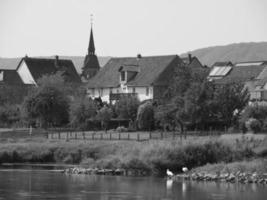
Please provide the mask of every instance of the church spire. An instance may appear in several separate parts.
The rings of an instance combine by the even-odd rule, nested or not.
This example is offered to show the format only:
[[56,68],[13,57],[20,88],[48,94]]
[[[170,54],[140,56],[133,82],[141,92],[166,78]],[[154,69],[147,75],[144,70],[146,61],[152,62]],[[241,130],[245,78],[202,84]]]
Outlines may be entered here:
[[91,29],[89,42],[88,53],[90,55],[95,55],[95,48],[93,34],[93,19],[91,14]]
[[91,29],[89,42],[88,51],[87,55],[85,56],[84,63],[82,69],[82,73],[81,75],[83,79],[82,80],[86,82],[86,81],[94,76],[99,71],[100,67],[97,56],[95,54],[95,47],[93,35],[93,31],[92,14],[91,17]]

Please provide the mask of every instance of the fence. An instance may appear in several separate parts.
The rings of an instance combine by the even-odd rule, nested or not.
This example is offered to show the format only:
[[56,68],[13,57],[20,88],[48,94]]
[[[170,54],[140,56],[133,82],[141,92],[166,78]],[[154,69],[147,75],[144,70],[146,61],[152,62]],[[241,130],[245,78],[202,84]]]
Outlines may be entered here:
[[153,140],[151,139],[157,140],[169,138],[173,138],[191,136],[201,136],[214,135],[218,135],[222,134],[222,132],[216,131],[201,132],[191,131],[186,132],[183,134],[181,134],[177,132],[127,132],[106,132],[96,131],[98,132],[90,131],[57,131],[55,132],[49,132],[48,135],[48,139],[55,140],[68,140],[66,141],[73,140],[129,140],[142,141]]

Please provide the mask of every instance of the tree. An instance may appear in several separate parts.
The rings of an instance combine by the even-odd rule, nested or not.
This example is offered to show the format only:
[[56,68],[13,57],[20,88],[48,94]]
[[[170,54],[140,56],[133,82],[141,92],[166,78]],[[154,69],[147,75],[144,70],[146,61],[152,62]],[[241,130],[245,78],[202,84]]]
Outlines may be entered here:
[[243,84],[233,83],[229,84],[227,84],[218,86],[216,87],[214,92],[214,96],[212,100],[212,111],[213,111],[212,115],[219,121],[223,121],[228,127],[235,124],[237,121],[241,113],[248,103],[249,99],[249,95],[248,91],[244,86]]
[[132,120],[130,121],[134,121],[136,120],[138,107],[140,105],[140,101],[139,101],[138,97],[134,96],[129,96],[127,97],[123,97],[118,100],[115,105],[115,112],[119,118],[128,119]]
[[59,126],[67,124],[69,120],[69,109],[68,98],[61,91],[54,87],[50,86],[42,86],[44,87],[37,88],[28,96],[25,99],[23,106],[26,116],[29,122],[39,123],[41,127]]
[[66,95],[70,97],[72,97],[72,99],[77,98],[84,98],[86,95],[86,90],[84,86],[79,83],[75,83],[67,81],[64,79],[64,75],[62,71],[58,71],[58,72],[54,74],[44,75],[40,78],[37,81],[38,87],[55,87]]
[[95,102],[91,99],[86,98],[82,98],[72,102],[71,107],[71,124],[76,127],[85,128],[87,127],[87,122],[95,117],[97,113],[97,106]]
[[106,105],[104,105],[98,112],[96,118],[97,119],[100,121],[101,121],[101,125],[103,129],[105,129],[106,132],[108,127],[108,126],[110,119],[111,121],[112,115],[112,109],[110,108]]
[[137,118],[138,128],[142,130],[150,130],[154,128],[154,110],[153,106],[151,102],[146,102],[141,105],[140,105],[138,109]]

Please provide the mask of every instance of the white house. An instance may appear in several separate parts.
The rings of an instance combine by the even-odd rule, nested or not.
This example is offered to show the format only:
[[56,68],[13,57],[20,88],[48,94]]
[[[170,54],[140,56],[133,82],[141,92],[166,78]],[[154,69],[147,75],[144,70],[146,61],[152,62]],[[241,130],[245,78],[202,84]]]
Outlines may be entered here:
[[172,78],[175,73],[175,68],[179,67],[183,62],[178,55],[156,56],[142,57],[140,54],[136,57],[132,57],[114,58],[110,59],[108,63],[91,79],[87,82],[87,91],[89,96],[93,98],[100,97],[103,101],[108,102],[112,102],[113,100],[117,100],[122,96],[126,96],[133,95],[138,96],[139,100],[142,101],[150,99],[159,99],[163,97],[172,80]]

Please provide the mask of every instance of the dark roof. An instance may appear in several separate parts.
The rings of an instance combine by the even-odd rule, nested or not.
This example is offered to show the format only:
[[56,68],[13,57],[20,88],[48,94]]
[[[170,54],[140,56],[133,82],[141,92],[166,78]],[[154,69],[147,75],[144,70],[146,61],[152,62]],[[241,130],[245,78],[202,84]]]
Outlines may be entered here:
[[80,78],[71,60],[59,59],[36,58],[35,58],[25,57],[23,57],[18,67],[19,67],[23,60],[26,63],[34,79],[37,80],[43,76],[44,75],[50,75],[55,73],[59,71],[62,71],[64,76],[65,77],[67,81],[76,82],[80,82]]
[[216,66],[220,67],[221,65],[221,67],[228,66],[233,66],[233,65],[231,61],[225,61],[221,62],[215,62],[212,66],[212,67]]
[[264,67],[263,65],[258,65],[260,66],[234,66],[229,74],[223,78],[218,80],[215,80],[215,82],[220,84],[231,83],[235,82],[242,83],[256,79],[257,76],[263,71]]
[[267,61],[263,60],[258,60],[260,61],[251,61],[239,62],[235,63],[235,66],[240,65],[240,64],[244,66],[247,65],[248,66],[252,65],[250,66],[254,65],[252,66],[261,65],[267,65]]
[[175,59],[180,58],[176,55],[170,55],[166,56],[155,56],[138,58],[134,57],[112,58],[109,61],[93,78],[89,80],[87,84],[88,88],[97,88],[114,87],[118,87],[120,83],[120,75],[119,70],[122,66],[127,65],[133,64],[138,66],[140,70],[137,74],[132,80],[127,83],[127,85],[140,86],[148,86],[154,83],[159,76]]
[[1,70],[0,68],[0,72],[3,72],[3,82],[4,84],[13,85],[22,85],[23,83],[19,75],[16,70]]
[[91,27],[90,37],[89,41],[88,52],[89,54],[93,54],[94,56],[95,52],[95,45],[94,44],[93,31]]

